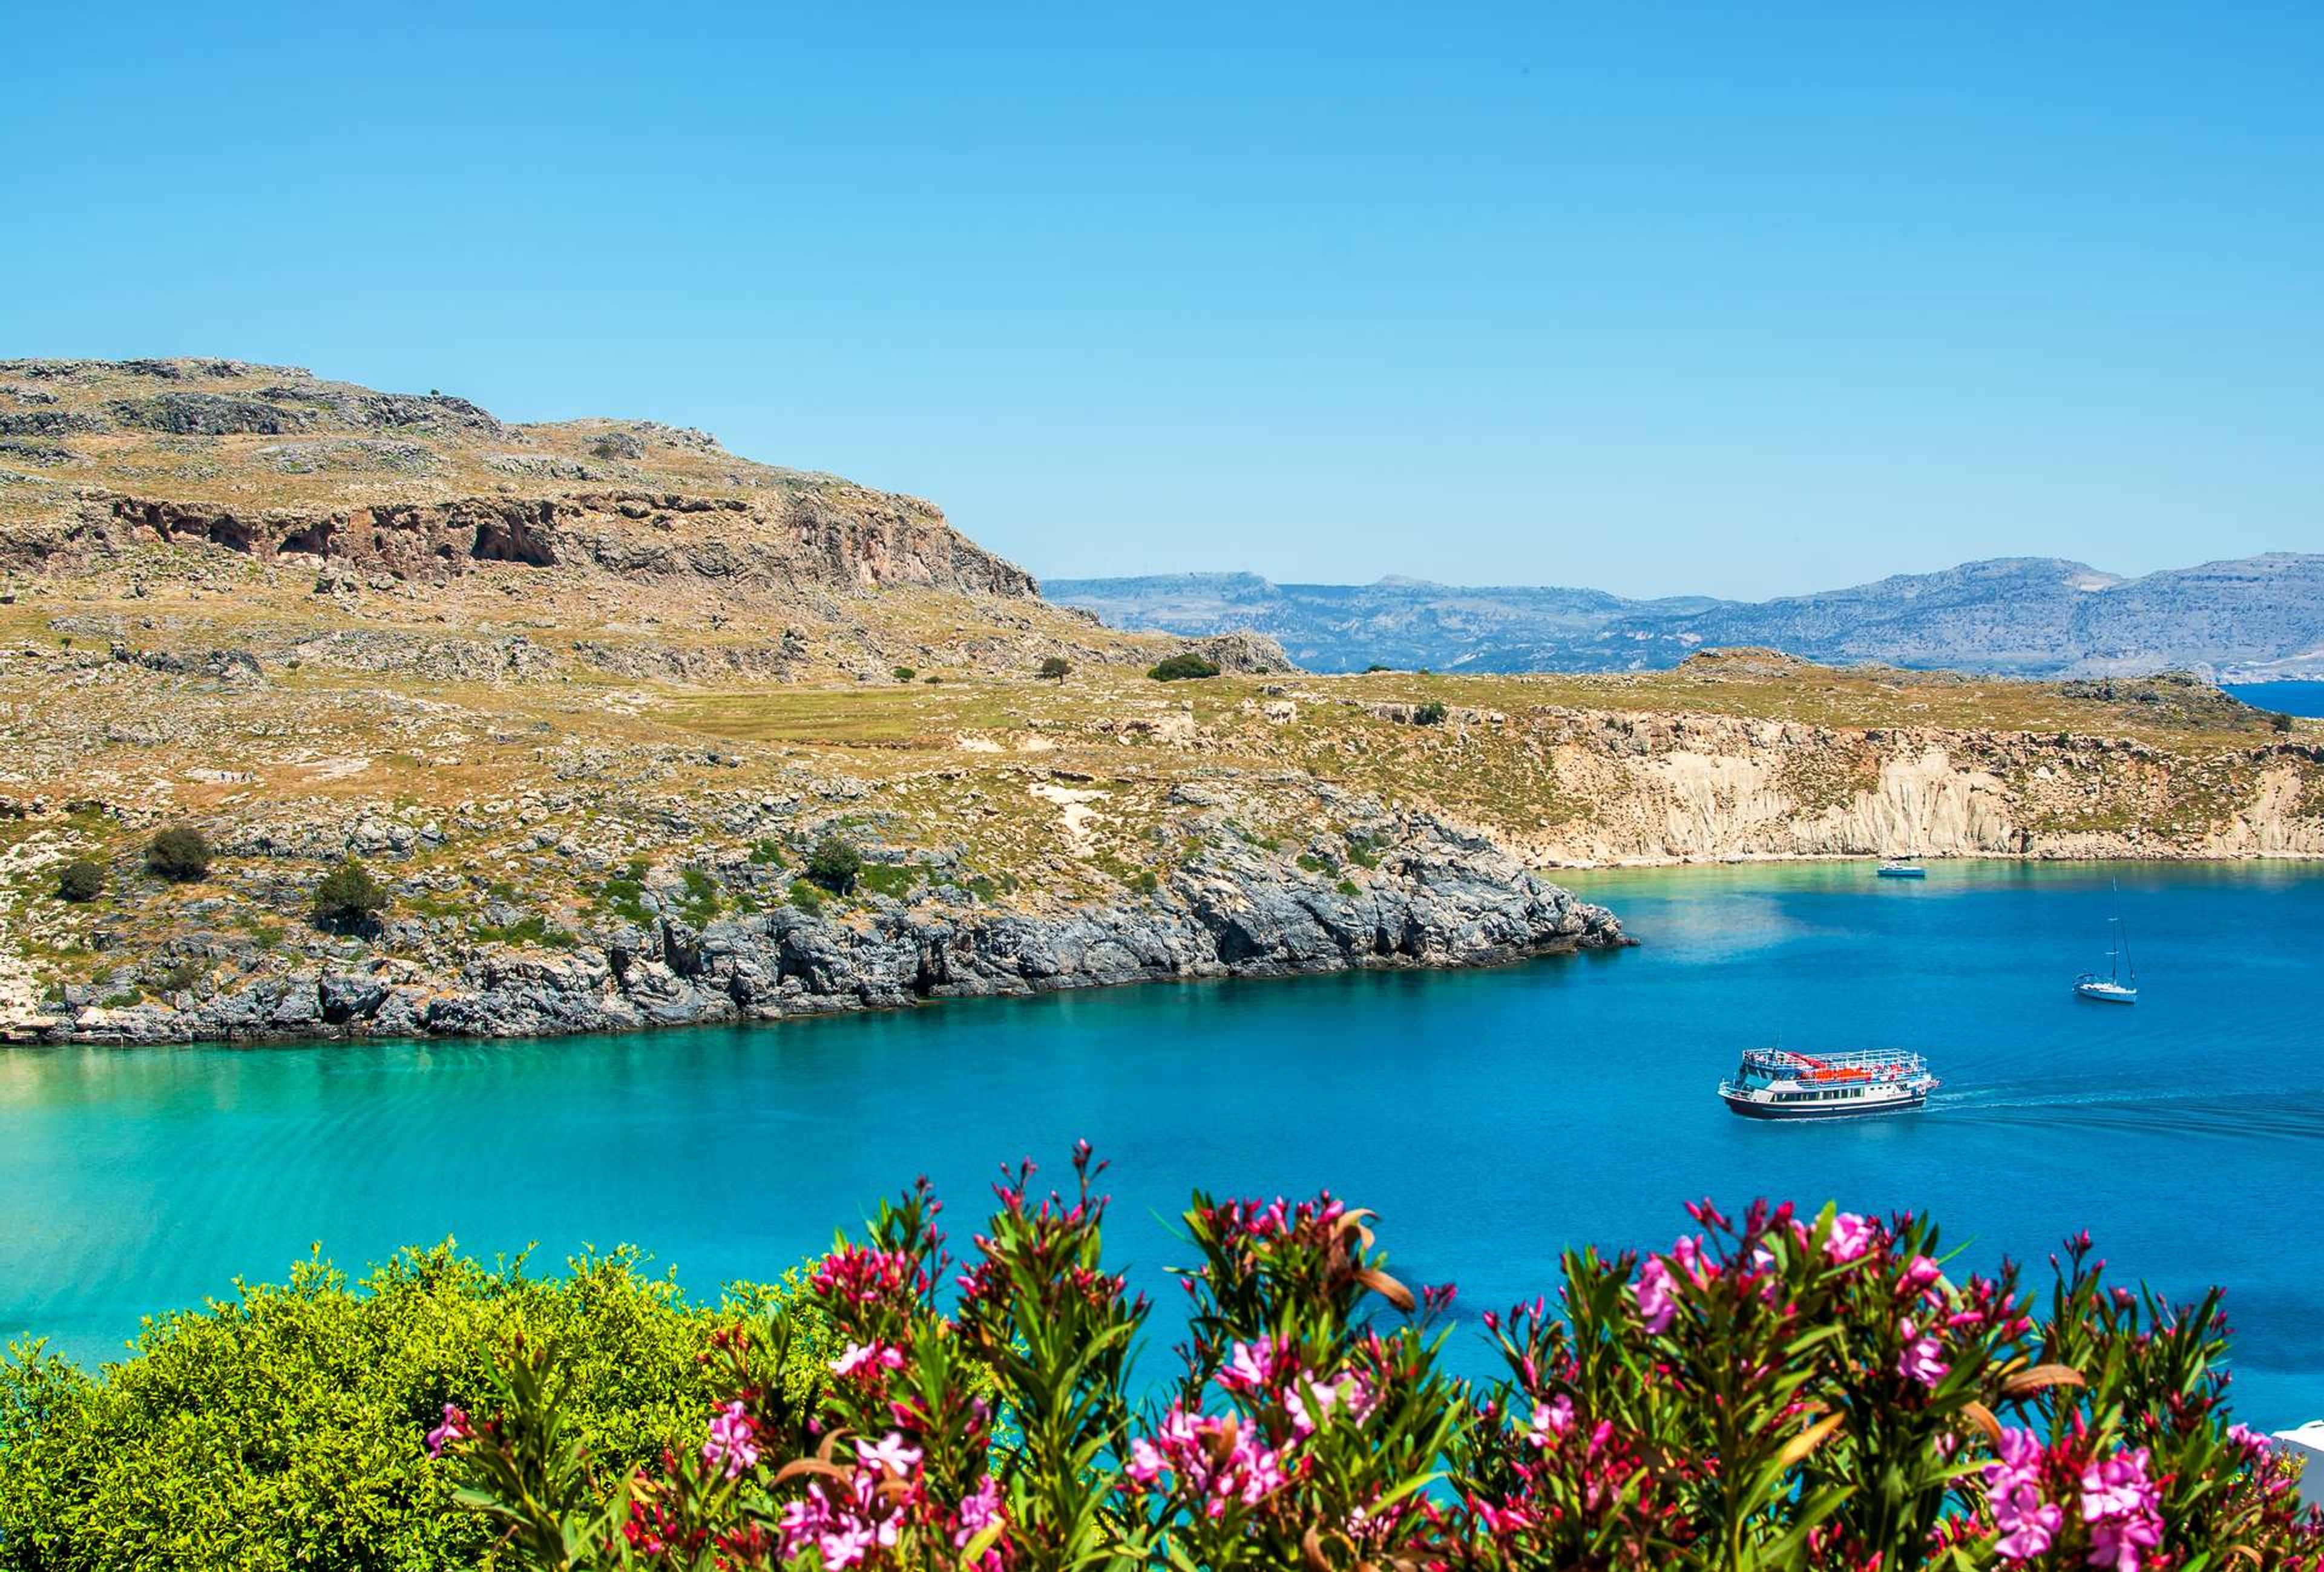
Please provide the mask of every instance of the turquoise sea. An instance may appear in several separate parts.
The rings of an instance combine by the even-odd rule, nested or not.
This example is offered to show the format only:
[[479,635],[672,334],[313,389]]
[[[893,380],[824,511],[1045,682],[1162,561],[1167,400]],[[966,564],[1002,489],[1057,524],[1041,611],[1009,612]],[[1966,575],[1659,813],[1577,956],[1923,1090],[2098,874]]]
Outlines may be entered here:
[[[314,1242],[344,1264],[450,1235],[477,1252],[637,1241],[695,1287],[779,1273],[921,1170],[938,1181],[964,1235],[997,1162],[1028,1153],[1056,1161],[1083,1135],[1114,1160],[1114,1250],[1149,1284],[1180,1252],[1167,1225],[1194,1185],[1275,1193],[1329,1187],[1383,1214],[1382,1237],[1411,1280],[1458,1281],[1469,1313],[1547,1288],[1562,1246],[1668,1242],[1691,1196],[1932,1209],[1979,1262],[2006,1251],[2040,1262],[2061,1235],[2088,1225],[2122,1272],[2182,1294],[2223,1281],[2240,1331],[2240,1409],[2272,1428],[2324,1415],[2324,1288],[2309,1215],[2324,1163],[2324,867],[1935,864],[1923,884],[1875,880],[1862,863],[1567,874],[1569,883],[1620,911],[1642,947],[1494,970],[1161,987],[943,1005],[910,1013],[611,1039],[304,1049],[23,1050],[0,1053],[0,1328],[90,1359],[115,1353],[144,1312],[226,1292],[236,1273],[275,1279]],[[1732,1118],[1711,1094],[1740,1048],[1778,1037],[1793,1047],[1899,1045],[1929,1053],[1947,1084],[1922,1116],[1776,1127]],[[2132,1009],[2076,1001],[2072,974],[2101,961],[2117,881],[2145,997]],[[1461,1334],[1464,1361],[1482,1367],[1482,1342]]]

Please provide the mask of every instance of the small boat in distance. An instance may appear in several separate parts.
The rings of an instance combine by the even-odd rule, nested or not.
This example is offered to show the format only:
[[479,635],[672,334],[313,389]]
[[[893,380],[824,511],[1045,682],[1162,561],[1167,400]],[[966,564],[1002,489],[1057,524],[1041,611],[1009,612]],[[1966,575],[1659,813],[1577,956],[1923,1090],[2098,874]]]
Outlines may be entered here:
[[2108,951],[2109,971],[2105,975],[2086,971],[2076,979],[2075,992],[2079,997],[2101,1002],[2135,1005],[2138,996],[2135,969],[2130,960],[2126,933],[2119,914],[2108,920],[2116,930],[2116,945]]
[[1880,862],[1876,871],[1877,877],[1887,878],[1924,878],[1926,870],[1914,857],[1907,855],[1886,859]]
[[1733,1114],[1757,1119],[1826,1119],[1907,1111],[1923,1107],[1930,1092],[1941,1084],[1920,1055],[1895,1050],[1863,1050],[1810,1055],[1779,1048],[1746,1050],[1736,1075],[1720,1083],[1719,1095]]

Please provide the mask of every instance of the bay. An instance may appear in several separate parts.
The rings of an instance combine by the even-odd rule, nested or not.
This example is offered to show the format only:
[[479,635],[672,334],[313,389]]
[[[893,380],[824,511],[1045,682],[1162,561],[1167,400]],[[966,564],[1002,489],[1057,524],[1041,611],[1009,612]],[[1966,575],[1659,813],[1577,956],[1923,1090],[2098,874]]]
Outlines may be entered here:
[[[2324,1166],[2324,870],[2310,865],[2037,865],[1934,863],[1925,882],[1877,881],[1860,862],[1575,872],[1557,876],[1621,913],[1641,948],[1493,970],[1166,986],[941,1005],[912,1012],[613,1038],[279,1048],[35,1049],[0,1052],[0,1328],[88,1360],[114,1356],[145,1313],[226,1292],[235,1273],[276,1280],[313,1246],[349,1267],[448,1236],[477,1253],[639,1243],[695,1290],[780,1273],[919,1172],[936,1181],[965,1235],[998,1162],[1030,1153],[1054,1175],[1078,1135],[1113,1159],[1111,1255],[1150,1289],[1183,1254],[1171,1223],[1191,1190],[1303,1195],[1324,1186],[1382,1214],[1381,1236],[1407,1281],[1457,1281],[1467,1315],[1552,1288],[1558,1251],[1582,1242],[1665,1246],[1693,1196],[1932,1211],[1978,1264],[2006,1252],[2039,1264],[2063,1234],[2088,1226],[2122,1275],[2182,1295],[2224,1282],[2238,1333],[2238,1411],[2273,1429],[2324,1415],[2324,1287],[2312,1263],[2306,1209]],[[1927,1053],[1947,1084],[1921,1116],[1776,1127],[1733,1118],[1711,1094],[1743,1047],[1777,1039],[1801,1049],[1892,1045]],[[2130,1009],[2076,1001],[2070,979],[2102,958],[2118,903],[2145,991]],[[1481,1337],[1464,1327],[1453,1339],[1463,1369],[1487,1368]]]
[[2306,717],[2324,717],[2324,681],[2278,681],[2266,683],[2227,685],[2224,691],[2246,703],[2263,710]]

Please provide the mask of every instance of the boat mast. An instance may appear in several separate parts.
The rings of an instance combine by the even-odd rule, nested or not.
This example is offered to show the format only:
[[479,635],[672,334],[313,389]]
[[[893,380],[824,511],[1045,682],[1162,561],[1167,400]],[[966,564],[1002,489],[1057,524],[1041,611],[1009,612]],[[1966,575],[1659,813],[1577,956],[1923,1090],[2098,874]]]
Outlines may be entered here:
[[2113,885],[2116,912],[2113,920],[2117,929],[2116,958],[2118,970],[2127,969],[2130,973],[2130,980],[2135,983],[2135,978],[2128,950],[2126,925],[2120,915],[2118,879]]

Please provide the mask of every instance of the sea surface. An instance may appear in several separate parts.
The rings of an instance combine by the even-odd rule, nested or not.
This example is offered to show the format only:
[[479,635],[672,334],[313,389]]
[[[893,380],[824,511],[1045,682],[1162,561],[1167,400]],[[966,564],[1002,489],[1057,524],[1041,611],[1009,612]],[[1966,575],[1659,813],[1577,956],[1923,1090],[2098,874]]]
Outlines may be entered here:
[[[2006,1252],[2042,1264],[2061,1236],[2087,1225],[2123,1274],[2183,1294],[2225,1282],[2239,1331],[2239,1410],[2271,1429],[2324,1415],[2324,1288],[2312,1217],[2324,1172],[2324,869],[2312,865],[2052,866],[1935,863],[1924,883],[1876,880],[1860,862],[1569,874],[1572,886],[1619,910],[1642,947],[1497,970],[1146,987],[742,1028],[532,1043],[0,1052],[0,1328],[88,1360],[116,1355],[144,1313],[227,1292],[235,1274],[275,1280],[313,1245],[349,1266],[450,1235],[476,1253],[638,1242],[694,1289],[780,1273],[923,1170],[954,1200],[949,1217],[964,1236],[997,1162],[1031,1153],[1061,1175],[1069,1143],[1086,1135],[1114,1161],[1111,1254],[1149,1286],[1184,1253],[1170,1225],[1192,1189],[1305,1194],[1324,1185],[1381,1214],[1381,1237],[1408,1281],[1457,1281],[1469,1314],[1550,1288],[1559,1249],[1581,1242],[1667,1245],[1696,1195],[1737,1206],[1755,1194],[1932,1211],[1978,1264]],[[1727,1115],[1711,1090],[1743,1047],[1776,1040],[1804,1050],[1888,1044],[1926,1052],[1947,1083],[1922,1115],[1776,1127]],[[2070,979],[2103,959],[2118,902],[2144,994],[2134,1008],[2078,1002]],[[1465,1367],[1489,1364],[1473,1326],[1454,1335]]]
[[2324,681],[2284,681],[2258,684],[2226,685],[2225,691],[2245,703],[2261,709],[2305,717],[2324,717]]

